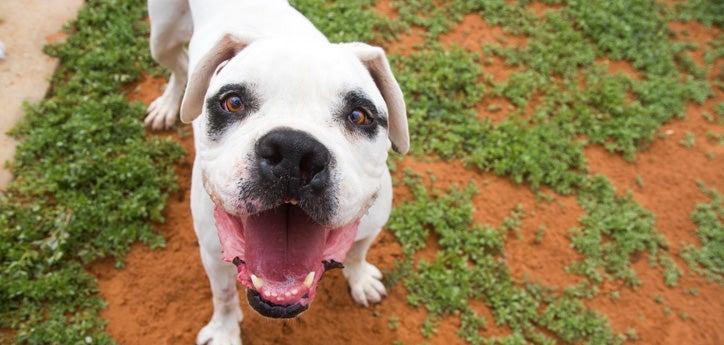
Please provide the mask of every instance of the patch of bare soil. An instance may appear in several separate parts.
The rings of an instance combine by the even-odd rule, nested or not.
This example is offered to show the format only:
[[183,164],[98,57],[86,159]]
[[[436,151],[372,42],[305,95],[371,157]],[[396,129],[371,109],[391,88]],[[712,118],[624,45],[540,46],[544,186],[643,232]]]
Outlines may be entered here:
[[480,103],[476,105],[477,118],[481,120],[487,119],[495,123],[499,123],[506,119],[512,111],[516,109],[514,105],[505,97],[499,97],[485,96]]
[[385,48],[388,54],[397,54],[405,56],[409,55],[416,51],[425,41],[425,29],[418,27],[412,27],[408,31],[401,33],[397,39],[387,44]]
[[564,6],[561,4],[546,4],[539,1],[534,1],[528,4],[528,9],[534,12],[537,16],[542,17],[548,12],[558,10]]
[[[505,32],[502,27],[489,25],[480,14],[469,14],[464,16],[462,21],[455,26],[450,32],[445,34],[440,37],[440,41],[446,46],[457,46],[473,52],[482,53],[484,45],[500,45],[506,47],[525,47],[528,39],[524,36],[518,36]],[[504,81],[513,73],[520,69],[508,65],[500,58],[495,56],[488,59],[481,54],[481,67],[484,73],[491,76],[496,83]]]
[[701,67],[704,65],[704,52],[709,48],[709,44],[717,37],[721,34],[721,30],[715,27],[708,27],[700,23],[691,21],[689,22],[681,22],[675,21],[669,23],[669,27],[674,39],[682,41],[695,42],[697,45],[691,54],[695,62]]
[[606,67],[609,73],[614,74],[622,74],[634,80],[641,80],[642,76],[641,72],[632,66],[630,62],[623,60],[612,60],[605,58],[600,58],[596,60],[596,63],[602,65]]
[[[471,168],[464,167],[460,162],[452,161],[445,162],[433,159],[425,161],[408,157],[400,162],[396,173],[399,181],[402,176],[400,172],[408,168],[424,176],[431,174],[435,177],[434,188],[445,191],[450,186],[466,187],[469,183],[475,184],[479,192],[473,199],[475,209],[473,217],[476,223],[497,226],[520,204],[526,214],[518,234],[511,235],[506,242],[505,251],[506,262],[515,280],[536,282],[551,286],[566,286],[578,282],[577,278],[564,272],[564,268],[580,257],[571,247],[568,238],[568,230],[576,225],[582,211],[573,196],[555,196],[549,201],[537,199],[534,193],[526,185],[516,185],[508,179],[488,173],[478,172]],[[395,197],[403,200],[408,198],[402,185],[395,188]],[[536,233],[542,230],[543,234],[538,242]],[[429,178],[425,178],[426,185],[431,186]]]
[[[411,55],[418,47],[424,43],[425,39],[425,30],[420,27],[412,27],[407,31],[403,32],[398,36],[396,40],[387,43],[384,48],[388,54]],[[377,1],[374,8],[378,13],[391,19],[395,19],[399,17],[397,10],[392,5],[390,0],[383,0],[381,1]]]
[[478,52],[482,51],[482,47],[487,44],[497,44],[505,46],[516,46],[521,47],[526,45],[528,39],[524,36],[516,36],[504,31],[502,27],[489,25],[480,14],[475,13],[465,15],[462,21],[455,26],[450,32],[445,34],[440,37],[440,41],[446,46],[456,45],[472,51]]
[[[441,36],[440,41],[447,47],[454,46],[461,47],[467,50],[481,54],[480,66],[483,73],[483,78],[490,78],[493,83],[501,83],[508,79],[510,75],[520,70],[520,68],[506,64],[504,60],[496,55],[487,57],[483,54],[483,46],[488,45],[500,45],[506,47],[524,47],[527,43],[527,37],[514,35],[504,31],[502,27],[489,25],[480,14],[469,14],[464,16],[462,21],[453,27],[451,31]],[[479,119],[488,119],[497,124],[507,118],[511,111],[516,110],[505,97],[497,97],[485,96],[476,107]]]
[[398,18],[399,14],[397,10],[392,6],[392,0],[379,0],[381,1],[376,1],[374,9],[380,14],[389,18],[394,19]]
[[[722,323],[724,305],[721,286],[707,281],[700,276],[690,271],[678,255],[683,243],[699,245],[695,225],[689,216],[697,203],[710,202],[697,186],[697,181],[702,181],[709,186],[724,191],[724,146],[706,139],[706,132],[711,131],[724,134],[724,127],[707,122],[701,115],[704,111],[713,113],[712,107],[724,100],[724,93],[717,91],[717,95],[702,105],[689,105],[685,119],[672,122],[662,127],[658,138],[631,163],[596,146],[588,147],[585,153],[592,173],[606,175],[620,192],[630,191],[637,202],[654,213],[656,217],[656,229],[668,239],[670,253],[685,273],[674,290],[665,286],[660,271],[649,266],[645,258],[640,258],[634,268],[642,282],[641,286],[635,289],[624,288],[618,283],[605,283],[601,294],[594,299],[591,306],[607,315],[615,329],[623,331],[629,328],[635,328],[642,342],[648,344],[721,344],[724,339],[724,330],[718,325]],[[681,143],[686,134],[691,132],[696,138],[694,146],[688,149]],[[608,293],[613,291],[619,291],[620,299],[611,299]]]

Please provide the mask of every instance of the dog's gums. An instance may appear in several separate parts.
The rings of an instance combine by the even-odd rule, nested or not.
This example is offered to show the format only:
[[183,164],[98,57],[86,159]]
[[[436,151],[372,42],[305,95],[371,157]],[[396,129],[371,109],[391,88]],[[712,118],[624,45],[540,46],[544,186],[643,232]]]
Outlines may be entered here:
[[223,208],[216,206],[214,214],[224,260],[235,264],[238,272],[237,280],[249,290],[247,295],[250,305],[261,314],[268,317],[281,318],[294,317],[305,310],[314,298],[318,282],[326,270],[343,267],[341,263],[354,241],[359,221],[339,228],[330,229],[313,221],[301,208],[291,203],[285,203],[276,207],[247,216],[240,217],[226,212]]

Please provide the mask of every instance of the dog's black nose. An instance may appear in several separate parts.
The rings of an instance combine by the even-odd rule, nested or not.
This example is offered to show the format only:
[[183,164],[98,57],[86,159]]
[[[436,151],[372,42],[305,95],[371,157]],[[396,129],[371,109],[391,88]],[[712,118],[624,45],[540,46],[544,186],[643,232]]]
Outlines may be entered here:
[[258,140],[255,149],[259,168],[262,178],[270,182],[279,182],[286,185],[287,191],[291,196],[295,196],[301,188],[309,186],[315,191],[321,191],[328,185],[329,177],[328,167],[331,157],[329,150],[317,140],[305,132],[286,128],[279,128],[271,131]]

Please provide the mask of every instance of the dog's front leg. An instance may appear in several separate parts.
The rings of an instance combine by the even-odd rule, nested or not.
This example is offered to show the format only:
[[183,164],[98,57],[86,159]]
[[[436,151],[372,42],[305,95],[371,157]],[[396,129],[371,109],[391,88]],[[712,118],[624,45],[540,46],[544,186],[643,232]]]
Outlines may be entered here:
[[197,164],[194,164],[194,170],[192,175],[191,198],[191,209],[194,222],[194,228],[199,244],[202,262],[207,274],[212,292],[213,312],[211,319],[207,325],[201,329],[197,336],[197,344],[214,345],[241,345],[241,340],[239,323],[244,319],[239,304],[239,299],[236,286],[237,269],[232,264],[222,260],[221,249],[213,214],[214,206],[210,198],[203,188]]
[[370,246],[374,240],[379,230],[366,238],[356,241],[346,256],[344,264],[343,274],[346,278],[350,287],[351,295],[356,302],[366,307],[371,303],[377,303],[381,301],[382,297],[386,295],[386,291],[383,283],[381,282],[382,274],[378,268],[366,261],[366,254]]
[[386,294],[386,290],[381,280],[383,275],[377,267],[366,261],[367,252],[389,217],[392,205],[392,185],[390,173],[386,172],[382,177],[381,187],[377,199],[362,219],[358,229],[358,238],[347,254],[345,259],[343,273],[348,282],[353,299],[358,303],[366,307],[371,303],[378,303]]
[[219,255],[214,255],[201,248],[201,258],[209,279],[213,297],[213,313],[210,322],[197,334],[197,344],[216,345],[241,345],[240,328],[239,324],[244,318],[239,305],[239,299],[236,286],[236,270],[233,265],[222,261]]

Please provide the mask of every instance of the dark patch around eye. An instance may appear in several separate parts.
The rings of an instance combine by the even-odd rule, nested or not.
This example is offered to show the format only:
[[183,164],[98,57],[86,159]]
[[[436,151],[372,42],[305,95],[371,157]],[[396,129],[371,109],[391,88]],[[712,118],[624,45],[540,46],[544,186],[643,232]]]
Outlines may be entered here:
[[[248,84],[229,84],[224,86],[213,96],[208,98],[206,105],[208,113],[208,126],[207,133],[212,140],[217,140],[226,129],[235,123],[239,122],[251,113],[256,112],[259,108],[259,97],[253,92]],[[236,113],[227,111],[223,106],[224,99],[231,95],[237,95],[241,100],[244,107],[242,111]]]
[[[356,133],[361,134],[371,139],[377,135],[380,126],[384,128],[388,126],[386,116],[380,112],[374,104],[363,92],[355,90],[347,93],[343,96],[342,106],[337,112],[336,118],[343,123],[344,127],[351,133]],[[368,125],[355,125],[348,119],[348,115],[353,111],[359,108],[363,109],[373,122]]]

